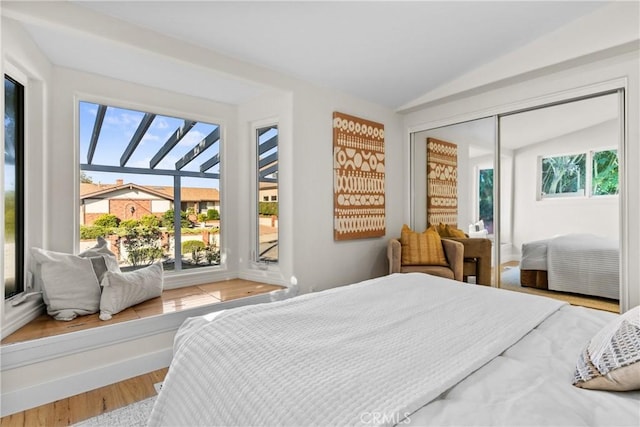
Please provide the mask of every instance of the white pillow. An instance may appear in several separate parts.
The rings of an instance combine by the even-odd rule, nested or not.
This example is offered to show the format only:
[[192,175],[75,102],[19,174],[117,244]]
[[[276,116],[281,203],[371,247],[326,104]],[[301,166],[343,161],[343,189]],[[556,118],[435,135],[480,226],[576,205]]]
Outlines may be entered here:
[[[104,260],[108,271],[114,271],[119,272],[121,271],[115,255],[114,253],[109,250],[108,246],[108,242],[102,237],[98,237],[96,245],[80,253],[78,256],[88,258],[102,257]],[[102,274],[97,270],[95,271],[98,276],[99,283],[102,279]],[[93,267],[96,268],[95,262]]]
[[617,317],[598,332],[585,347],[579,357],[574,377],[573,384],[580,388],[616,391],[640,390],[640,305]]
[[90,258],[85,258],[74,255],[49,251],[37,248],[32,248],[31,253],[36,263],[36,272],[34,276],[39,280],[48,314],[59,320],[69,321],[80,315],[96,313],[99,309],[100,295],[100,286]]
[[147,267],[134,271],[125,273],[108,271],[105,274],[101,284],[103,289],[100,301],[100,320],[110,320],[113,315],[127,308],[152,298],[158,297],[162,294],[163,284],[163,270],[161,261]]
[[108,249],[106,240],[100,237],[95,246],[77,255],[62,253],[35,248],[30,249],[35,263],[34,276],[36,283],[36,288],[43,291],[43,299],[47,307],[47,313],[58,320],[70,321],[79,315],[96,313],[99,309],[100,295],[101,290],[99,284],[106,271],[121,271],[114,254]]

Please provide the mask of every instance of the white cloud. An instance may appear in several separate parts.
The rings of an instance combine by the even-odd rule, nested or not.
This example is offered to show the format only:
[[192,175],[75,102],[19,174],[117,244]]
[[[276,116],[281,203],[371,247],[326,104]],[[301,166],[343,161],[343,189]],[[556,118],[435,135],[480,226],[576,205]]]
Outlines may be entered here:
[[170,126],[169,125],[165,119],[160,117],[161,118],[156,117],[156,118],[153,122],[151,128],[154,129],[166,129]]
[[192,130],[182,139],[178,145],[183,146],[188,146],[191,148],[195,147],[201,140],[205,138],[205,134],[201,132],[196,130]]

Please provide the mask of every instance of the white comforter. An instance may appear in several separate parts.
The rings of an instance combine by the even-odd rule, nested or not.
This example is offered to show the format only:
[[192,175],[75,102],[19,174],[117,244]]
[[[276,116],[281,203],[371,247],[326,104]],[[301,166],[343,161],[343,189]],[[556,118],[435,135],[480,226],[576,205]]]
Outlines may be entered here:
[[548,240],[547,256],[548,270],[548,289],[553,290],[577,293],[615,299],[619,299],[619,246],[617,241],[589,234],[570,234]]
[[590,339],[616,315],[611,313],[580,307],[566,305],[553,314],[516,344],[435,400],[409,417],[409,424],[419,426],[631,426],[640,426],[640,391],[628,392],[610,392],[581,389],[571,385],[578,355]]
[[554,300],[466,284],[420,274],[389,276],[323,292],[268,304],[249,306],[223,312],[210,322],[197,321],[197,327],[188,327],[177,342],[174,359],[151,416],[149,425],[322,425],[395,424],[437,397],[515,343],[563,304]]

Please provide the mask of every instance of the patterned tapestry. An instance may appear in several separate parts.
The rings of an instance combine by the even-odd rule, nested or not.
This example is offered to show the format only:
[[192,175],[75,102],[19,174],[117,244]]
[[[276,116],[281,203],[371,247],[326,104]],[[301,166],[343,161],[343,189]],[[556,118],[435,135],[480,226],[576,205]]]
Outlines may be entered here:
[[427,138],[427,223],[436,225],[442,223],[457,227],[458,207],[457,184],[457,145],[433,138]]
[[340,113],[334,111],[333,116],[334,201],[334,240],[344,240],[384,236],[386,231],[385,212],[385,164],[384,141],[384,125]]

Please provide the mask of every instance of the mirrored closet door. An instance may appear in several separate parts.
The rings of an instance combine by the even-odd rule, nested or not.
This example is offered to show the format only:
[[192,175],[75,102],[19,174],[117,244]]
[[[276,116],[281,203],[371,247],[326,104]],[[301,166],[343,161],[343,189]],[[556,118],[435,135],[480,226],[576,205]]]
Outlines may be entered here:
[[501,287],[509,289],[544,290],[566,294],[587,301],[591,299],[616,305],[620,297],[620,166],[622,117],[620,94],[616,92],[607,94],[499,116],[500,170],[500,239]]
[[[430,225],[438,225],[443,224],[463,232],[473,238],[481,238],[486,240],[473,247],[466,247],[466,252],[474,251],[474,258],[481,257],[483,263],[481,269],[483,284],[491,285],[494,231],[494,166],[496,139],[496,117],[490,117],[422,131],[412,134],[411,147],[411,190],[412,194],[411,225],[414,230],[422,231]],[[465,262],[465,280],[472,282],[478,281],[477,266]]]
[[[465,281],[495,286],[517,291],[553,295],[574,303],[615,311],[619,310],[621,257],[620,193],[622,172],[621,155],[624,147],[623,132],[622,90],[582,98],[416,132],[411,135],[411,227],[420,232],[430,225],[447,224],[467,234],[468,238],[490,240],[491,250],[465,243]],[[487,251],[492,252],[488,265],[485,256]]]

